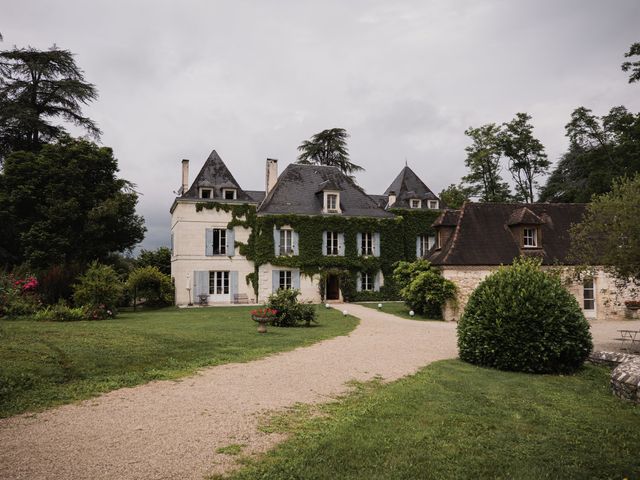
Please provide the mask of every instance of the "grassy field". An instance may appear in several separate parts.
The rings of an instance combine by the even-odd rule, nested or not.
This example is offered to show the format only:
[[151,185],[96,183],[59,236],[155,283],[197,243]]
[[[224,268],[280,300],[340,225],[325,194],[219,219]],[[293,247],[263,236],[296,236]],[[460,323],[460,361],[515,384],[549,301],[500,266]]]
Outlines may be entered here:
[[[414,315],[412,318],[409,314],[410,310],[403,302],[397,301],[386,301],[384,302],[373,302],[371,303],[367,302],[357,303],[360,305],[398,316],[403,318],[417,320],[429,320],[440,321],[438,320],[430,319],[425,316],[419,315]],[[380,309],[378,309],[378,303],[382,303],[383,307]]]
[[260,335],[256,331],[257,324],[250,319],[249,307],[223,307],[200,309],[168,309],[135,313],[124,313],[114,320],[65,323],[47,323],[23,320],[17,321],[0,321],[0,417],[71,402],[122,387],[135,385],[158,379],[172,379],[187,375],[202,367],[232,362],[242,362],[255,359],[269,354],[311,344],[320,340],[348,333],[357,325],[358,320],[353,317],[344,317],[335,309],[319,309],[319,324],[309,328],[281,328],[269,327],[267,334]]
[[456,360],[434,363],[415,375],[387,385],[372,383],[359,386],[355,393],[338,402],[318,407],[300,406],[290,413],[270,420],[268,429],[294,433],[290,439],[257,461],[240,458],[246,466],[230,478],[237,479],[458,479],[462,478],[567,479],[640,478],[640,408],[616,399],[608,390],[609,373],[606,369],[587,366],[574,376],[538,376],[503,372],[475,367]]

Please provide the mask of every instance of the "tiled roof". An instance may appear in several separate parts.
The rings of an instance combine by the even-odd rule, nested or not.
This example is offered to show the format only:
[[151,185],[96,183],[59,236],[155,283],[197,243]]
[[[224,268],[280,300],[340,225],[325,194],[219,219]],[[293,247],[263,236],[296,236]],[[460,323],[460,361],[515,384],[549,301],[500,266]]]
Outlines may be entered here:
[[222,193],[222,188],[233,188],[237,190],[237,200],[241,200],[253,202],[253,198],[243,191],[225,164],[214,149],[209,156],[188,191],[184,193],[181,198],[199,198],[199,188],[204,187],[214,189],[212,200],[224,200]]
[[433,227],[444,226],[456,226],[458,222],[459,218],[460,210],[444,210],[441,214],[434,222],[432,225]]
[[460,211],[454,232],[445,245],[430,252],[429,259],[434,265],[492,265],[509,264],[521,254],[519,239],[515,237],[509,224],[514,214],[518,217],[518,211],[526,207],[530,214],[525,212],[522,216],[527,221],[537,217],[540,221],[541,237],[539,241],[539,248],[522,250],[529,254],[539,256],[545,265],[560,264],[570,264],[568,257],[570,245],[569,229],[571,225],[581,221],[587,204],[510,204],[488,203],[465,203]]
[[[396,196],[396,201],[392,207],[395,208],[410,208],[409,202],[411,199],[432,200],[438,200],[438,198],[407,165],[405,166],[384,193],[387,197],[393,191]],[[422,208],[428,208],[427,201],[422,201]]]
[[276,184],[260,206],[258,210],[258,214],[283,214],[288,213],[310,215],[323,215],[323,190],[338,190],[340,194],[340,208],[343,216],[362,216],[388,218],[395,216],[382,208],[347,176],[336,167],[294,164],[290,164],[280,175]]

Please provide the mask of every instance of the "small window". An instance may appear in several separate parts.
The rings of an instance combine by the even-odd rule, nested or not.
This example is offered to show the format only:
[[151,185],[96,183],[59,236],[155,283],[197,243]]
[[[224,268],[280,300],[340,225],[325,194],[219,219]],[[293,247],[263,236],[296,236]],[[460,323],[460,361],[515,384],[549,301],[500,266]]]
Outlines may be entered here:
[[374,254],[373,249],[373,235],[370,231],[362,234],[361,239],[361,247],[362,255],[366,256],[370,256]]
[[362,273],[361,276],[361,290],[364,291],[373,291],[374,289],[374,275],[373,275],[369,273]]
[[526,248],[530,248],[537,247],[537,228],[528,228],[524,227],[523,230],[523,246]]
[[436,236],[432,235],[429,235],[428,238],[428,250],[430,250],[435,246],[436,242]]
[[208,199],[213,198],[213,190],[209,188],[202,188],[200,191],[200,197],[204,199]]
[[292,241],[292,231],[288,229],[280,229],[280,255],[289,255],[293,254]]
[[335,212],[339,209],[337,209],[338,199],[338,195],[336,194],[327,194],[326,198],[327,202],[326,209],[330,212]]
[[427,235],[421,235],[419,238],[419,246],[417,254],[418,257],[425,257],[430,249],[435,243],[435,236]]
[[223,189],[223,198],[228,200],[232,200],[237,198],[236,191],[236,189]]
[[209,294],[214,295],[226,295],[230,293],[229,271],[209,271]]
[[437,209],[439,208],[439,204],[438,200],[429,200],[428,203],[428,208],[431,209]]
[[418,209],[421,208],[421,200],[419,199],[411,199],[410,202],[410,207],[414,209]]
[[339,236],[337,232],[327,232],[326,235],[327,240],[326,251],[326,255],[339,255]]
[[279,273],[279,289],[287,290],[292,288],[292,272],[290,271],[282,271],[282,269]]
[[584,310],[595,310],[595,293],[594,282],[593,278],[589,278],[584,280],[583,285],[583,306]]
[[226,255],[226,236],[227,232],[226,229],[213,229],[213,255]]
[[436,247],[437,249],[441,249],[442,247],[441,234],[442,233],[438,230],[436,234]]

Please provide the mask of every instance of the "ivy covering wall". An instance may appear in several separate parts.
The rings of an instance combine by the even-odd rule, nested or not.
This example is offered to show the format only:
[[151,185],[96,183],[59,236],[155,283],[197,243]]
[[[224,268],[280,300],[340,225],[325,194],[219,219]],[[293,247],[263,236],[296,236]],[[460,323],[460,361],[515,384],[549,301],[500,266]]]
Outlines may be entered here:
[[[196,211],[211,209],[231,213],[232,218],[226,228],[240,227],[251,229],[247,243],[236,241],[240,254],[254,262],[255,270],[246,279],[258,294],[258,270],[260,266],[269,263],[276,266],[298,268],[304,276],[320,275],[323,279],[330,274],[339,276],[343,298],[347,301],[390,300],[399,298],[392,278],[393,266],[397,261],[404,260],[413,261],[416,256],[416,236],[421,235],[435,235],[435,231],[431,226],[439,214],[440,210],[415,210],[391,209],[397,217],[380,219],[368,217],[310,216],[289,214],[258,216],[254,205],[211,202],[196,203]],[[273,237],[273,229],[289,226],[299,234],[299,256],[276,256]],[[356,242],[357,233],[380,232],[380,242],[381,252],[379,257],[359,257]],[[345,244],[345,256],[325,256],[322,251],[323,231],[344,232]],[[356,292],[357,272],[375,273],[381,270],[384,276],[384,285],[379,292]],[[319,285],[325,286],[322,280]]]

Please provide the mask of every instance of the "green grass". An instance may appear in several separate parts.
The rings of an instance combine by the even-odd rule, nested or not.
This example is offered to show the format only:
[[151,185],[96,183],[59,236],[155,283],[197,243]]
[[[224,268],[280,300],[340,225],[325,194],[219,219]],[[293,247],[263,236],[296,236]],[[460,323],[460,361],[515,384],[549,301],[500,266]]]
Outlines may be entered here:
[[232,456],[235,456],[241,454],[243,449],[246,445],[242,444],[231,444],[226,446],[218,448],[215,452],[219,454],[224,454]]
[[122,387],[132,386],[158,379],[173,379],[190,374],[202,367],[233,362],[244,362],[271,354],[314,343],[320,340],[349,333],[357,324],[358,320],[352,316],[344,317],[335,309],[319,309],[318,325],[307,328],[268,328],[268,333],[260,335],[256,331],[257,324],[250,319],[250,307],[223,307],[200,309],[169,309],[122,314],[115,320],[62,323],[37,322],[29,320],[0,321],[0,417],[37,410],[86,398]]
[[456,360],[433,363],[415,375],[387,385],[374,382],[359,385],[354,393],[337,402],[316,407],[316,415],[300,405],[268,422],[276,430],[294,432],[290,439],[258,460],[253,460],[230,477],[234,479],[451,479],[469,478],[492,479],[565,479],[640,478],[640,408],[616,399],[609,391],[609,371],[588,365],[574,376],[540,376],[503,372],[475,367]]
[[[368,302],[356,303],[359,305],[374,309],[390,314],[398,316],[403,318],[415,320],[424,320],[439,321],[441,320],[431,319],[426,317],[422,315],[414,315],[412,318],[409,313],[410,309],[403,302],[397,301],[384,301],[382,302],[374,302],[370,303]],[[380,309],[378,309],[378,303],[382,303],[383,307]]]

